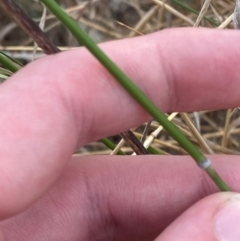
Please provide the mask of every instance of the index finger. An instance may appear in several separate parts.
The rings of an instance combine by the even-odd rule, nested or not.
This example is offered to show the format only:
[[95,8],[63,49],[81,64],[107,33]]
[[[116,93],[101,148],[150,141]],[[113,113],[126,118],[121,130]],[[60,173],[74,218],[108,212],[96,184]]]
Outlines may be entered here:
[[[0,169],[1,173],[0,186],[2,191],[0,196],[1,218],[14,214],[27,207],[30,203],[38,198],[57,178],[76,147],[93,140],[120,132],[142,123],[149,118],[146,112],[127,94],[104,68],[84,49],[80,48],[45,58],[27,66],[0,87],[0,112],[5,114],[0,115],[0,128],[2,140],[0,147],[1,165]],[[225,108],[239,105],[238,87],[240,82],[240,72],[236,66],[238,62],[239,49],[236,44],[239,39],[239,31],[229,31],[198,29],[177,29],[164,31],[143,37],[118,41],[101,45],[104,51],[109,55],[163,111],[184,111]]]

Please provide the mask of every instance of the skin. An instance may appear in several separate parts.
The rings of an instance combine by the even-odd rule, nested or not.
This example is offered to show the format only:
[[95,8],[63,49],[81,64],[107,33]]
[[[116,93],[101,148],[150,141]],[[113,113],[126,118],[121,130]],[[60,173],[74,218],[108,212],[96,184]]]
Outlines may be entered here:
[[[0,153],[1,159],[0,174],[0,229],[5,240],[30,240],[34,241],[47,240],[120,240],[177,240],[202,240],[213,241],[217,240],[211,225],[217,210],[234,194],[230,193],[219,193],[214,183],[199,169],[191,158],[186,156],[106,156],[70,157],[75,149],[89,142],[124,131],[150,119],[147,113],[132,99],[94,58],[83,48],[43,58],[25,67],[0,86],[0,128],[1,138]],[[187,111],[213,109],[221,109],[239,106],[240,69],[238,67],[240,51],[238,46],[240,35],[238,31],[197,29],[175,29],[156,33],[143,37],[111,42],[100,46],[110,56],[163,111]],[[222,177],[234,191],[239,191],[239,178],[240,165],[238,156],[213,155],[209,157]],[[196,225],[198,231],[186,228],[190,225]]]

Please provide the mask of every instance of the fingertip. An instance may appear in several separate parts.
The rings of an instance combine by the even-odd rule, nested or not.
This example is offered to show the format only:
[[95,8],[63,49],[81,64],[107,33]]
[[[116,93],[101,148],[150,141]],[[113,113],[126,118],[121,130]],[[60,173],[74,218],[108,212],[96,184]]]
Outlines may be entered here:
[[215,221],[214,225],[215,229],[215,233],[218,239],[218,240],[223,241],[229,241],[227,240],[234,241],[239,241],[240,239],[240,231],[239,227],[240,219],[240,195],[238,194],[233,196],[222,206],[220,210],[215,217]]
[[240,217],[239,213],[240,211],[240,194],[232,193],[228,193],[219,193],[211,195],[201,200],[195,204],[186,211],[180,216],[169,226],[165,229],[161,235],[156,238],[156,241],[176,241],[185,241],[189,240],[202,241],[202,240],[209,241],[224,241],[228,240],[235,241],[240,241],[240,231],[239,227]]

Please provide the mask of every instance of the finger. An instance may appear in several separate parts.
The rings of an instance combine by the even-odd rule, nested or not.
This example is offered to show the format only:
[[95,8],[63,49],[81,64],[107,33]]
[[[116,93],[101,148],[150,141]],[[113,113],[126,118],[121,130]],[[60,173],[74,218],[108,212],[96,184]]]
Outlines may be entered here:
[[[146,120],[148,116],[125,92],[89,53],[83,49],[79,49],[48,57],[29,65],[0,87],[0,112],[5,114],[0,116],[0,128],[2,140],[0,151],[1,161],[1,172],[0,187],[1,191],[0,204],[1,210],[0,218],[12,215],[26,207],[43,193],[58,177],[73,151],[81,144],[125,130]],[[237,85],[239,81],[238,72],[233,66],[238,60],[238,47],[234,44],[240,36],[237,31],[225,31],[180,29],[155,34],[145,37],[105,44],[101,47],[127,72],[153,101],[164,111],[201,109],[234,106],[238,104],[239,98]],[[188,55],[186,50],[191,42],[192,53]],[[231,63],[226,62],[226,58],[231,56]],[[98,127],[101,122],[101,128]]]
[[200,201],[193,206],[184,213],[167,228],[155,241],[188,241],[192,240],[199,241],[205,240],[206,241],[225,241],[229,240],[234,241],[238,241],[240,238],[239,224],[240,218],[239,212],[240,210],[240,195],[236,193],[219,193],[210,196]]
[[[48,237],[55,237],[51,240],[60,240],[63,236],[67,240],[95,240],[100,237],[104,240],[139,240],[153,240],[180,215],[196,202],[208,195],[219,191],[215,185],[196,165],[189,157],[154,156],[120,157],[108,156],[104,157],[75,157],[50,191],[33,206],[23,213],[0,223],[0,226],[8,240],[15,240],[17,236],[23,240],[44,240]],[[239,191],[239,177],[240,165],[238,156],[211,156],[215,168],[234,191]]]
[[[232,31],[188,28],[163,31],[142,37],[111,42],[100,46],[164,112],[176,111],[192,111],[233,107],[240,105],[238,89],[240,71],[236,68],[238,64],[240,51],[235,44],[240,37],[238,31]],[[22,71],[22,75],[27,75],[30,81],[50,85],[63,101],[69,113],[74,115],[78,131],[82,134],[78,144],[84,143],[117,133],[142,123],[148,118],[146,113],[119,85],[94,57],[87,51],[81,48],[43,59],[34,64],[29,66]],[[14,80],[19,82],[20,76],[15,76]],[[31,95],[37,93],[35,88]],[[98,127],[101,121],[101,128]]]
[[[139,38],[104,44],[102,47],[106,52],[137,84],[163,111],[192,111],[232,107],[239,105],[239,94],[236,87],[239,82],[239,72],[236,68],[239,60],[238,56],[240,52],[235,43],[240,37],[238,32],[213,30],[176,29]],[[71,81],[74,86],[71,95],[74,99],[75,113],[79,114],[77,118],[79,124],[85,123],[84,130],[89,134],[83,135],[88,137],[87,141],[95,140],[103,136],[115,134],[146,121],[147,115],[116,82],[103,68],[100,64],[87,54],[81,52],[79,60],[77,51],[72,57],[73,52],[68,52],[61,56],[61,61],[70,60],[72,68],[64,74],[63,70],[61,79],[65,79],[73,73],[79,71],[83,81],[79,81],[79,75],[75,74]],[[87,101],[88,105],[78,105]],[[83,89],[80,97],[79,89]],[[81,113],[88,113],[84,117]],[[187,51],[190,45],[192,50]],[[83,64],[80,58],[85,60]],[[101,128],[98,127],[101,120]]]

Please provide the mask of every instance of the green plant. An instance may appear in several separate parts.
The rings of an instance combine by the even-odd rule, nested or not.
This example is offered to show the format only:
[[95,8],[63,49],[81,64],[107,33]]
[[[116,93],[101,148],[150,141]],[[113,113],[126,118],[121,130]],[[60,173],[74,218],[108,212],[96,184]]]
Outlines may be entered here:
[[61,9],[54,1],[50,0],[41,0],[53,13],[68,29],[74,35],[76,39],[84,45],[102,64],[119,82],[144,109],[148,111],[151,116],[161,124],[178,143],[193,157],[199,166],[207,172],[207,173],[222,191],[229,191],[229,188],[224,182],[213,168],[210,161],[206,158],[204,154],[197,148],[179,131],[177,127],[167,120],[165,116],[128,77],[114,64],[88,36],[84,31],[79,28],[78,24]]

